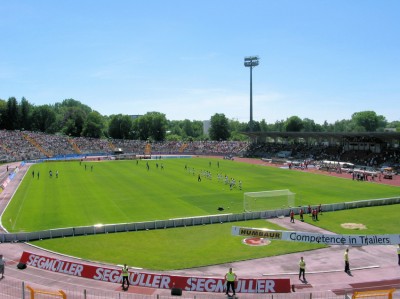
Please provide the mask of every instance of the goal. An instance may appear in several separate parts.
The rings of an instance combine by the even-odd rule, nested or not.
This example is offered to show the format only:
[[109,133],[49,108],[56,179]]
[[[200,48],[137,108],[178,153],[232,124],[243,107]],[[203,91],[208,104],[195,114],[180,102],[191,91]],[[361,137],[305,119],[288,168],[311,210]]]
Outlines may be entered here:
[[295,203],[295,193],[294,193],[287,189],[283,190],[277,190],[254,192],[244,192],[244,211],[249,212],[262,211],[269,210],[284,209],[294,207]]

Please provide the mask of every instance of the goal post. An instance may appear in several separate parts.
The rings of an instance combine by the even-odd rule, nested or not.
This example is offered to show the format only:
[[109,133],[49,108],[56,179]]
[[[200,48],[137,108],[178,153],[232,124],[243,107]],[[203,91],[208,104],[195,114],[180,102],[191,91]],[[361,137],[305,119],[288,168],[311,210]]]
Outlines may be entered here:
[[276,190],[253,192],[244,192],[244,212],[252,212],[269,210],[284,209],[290,208],[295,206],[295,193],[294,193],[287,189],[283,190]]

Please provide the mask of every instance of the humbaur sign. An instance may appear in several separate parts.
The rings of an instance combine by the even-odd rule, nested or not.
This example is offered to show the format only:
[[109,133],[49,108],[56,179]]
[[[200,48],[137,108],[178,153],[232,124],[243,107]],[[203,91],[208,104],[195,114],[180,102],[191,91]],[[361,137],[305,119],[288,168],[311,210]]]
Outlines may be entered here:
[[355,246],[378,245],[395,245],[400,244],[400,234],[372,235],[348,235],[326,234],[313,233],[305,232],[285,231],[271,230],[263,228],[253,228],[232,226],[232,235],[239,236],[248,236],[289,241],[312,243],[319,243],[329,245],[350,245]]

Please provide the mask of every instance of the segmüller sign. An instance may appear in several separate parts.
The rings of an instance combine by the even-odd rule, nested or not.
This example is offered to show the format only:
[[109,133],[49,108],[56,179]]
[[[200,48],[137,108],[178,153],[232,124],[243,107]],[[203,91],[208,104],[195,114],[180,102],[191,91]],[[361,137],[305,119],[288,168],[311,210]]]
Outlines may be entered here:
[[325,234],[304,232],[269,230],[270,229],[241,227],[233,226],[232,229],[232,235],[240,236],[265,238],[270,239],[311,243],[319,243],[329,245],[350,245],[355,246],[378,245],[395,245],[400,244],[400,235],[391,234],[381,235],[349,235]]
[[[26,264],[31,267],[35,267],[44,270],[80,277],[101,281],[122,284],[122,271],[119,269],[115,269],[68,261],[40,255],[24,251],[19,262]],[[186,291],[207,292],[216,292],[220,293],[225,292],[226,288],[225,282],[223,278],[204,277],[191,277],[133,271],[129,271],[129,281],[132,286],[137,286],[164,289],[179,288]],[[257,279],[250,278],[246,279],[239,279],[236,283],[236,292],[241,293],[288,293],[291,291],[289,278],[277,279]]]

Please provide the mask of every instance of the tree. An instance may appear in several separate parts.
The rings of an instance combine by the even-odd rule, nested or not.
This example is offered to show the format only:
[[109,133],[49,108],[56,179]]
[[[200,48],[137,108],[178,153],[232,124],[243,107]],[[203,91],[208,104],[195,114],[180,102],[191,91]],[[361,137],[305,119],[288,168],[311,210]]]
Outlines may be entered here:
[[84,111],[84,112],[87,116],[92,110],[90,107],[80,102],[73,99],[65,99],[60,103],[56,103],[54,106],[57,113],[64,108],[79,108]]
[[230,137],[229,139],[231,140],[242,141],[250,139],[244,134],[242,133],[248,130],[248,124],[246,123],[242,123],[237,120],[235,120],[231,119],[232,120],[229,120]]
[[[253,132],[257,132],[261,131],[260,123],[258,121],[254,121],[253,119],[252,126],[252,130]],[[250,132],[250,123],[249,121],[246,125],[245,130],[246,132]]]
[[117,114],[119,115],[112,115],[109,124],[108,130],[109,136],[115,139],[131,139],[133,122],[131,117],[127,115]]
[[288,132],[300,132],[303,128],[304,127],[303,122],[298,116],[292,116],[286,120],[285,125],[285,131]]
[[327,121],[325,120],[322,126],[323,132],[329,132],[329,125]]
[[314,121],[315,120],[307,119],[309,118],[305,118],[302,120],[303,126],[302,131],[307,132],[316,132],[317,130],[317,126]]
[[92,111],[92,109],[86,105],[85,105],[80,102],[73,99],[66,99],[59,103],[55,103],[54,109],[57,115],[57,124],[58,130],[63,132],[64,134],[73,136],[78,137],[82,135],[83,128],[86,121],[87,117]]
[[167,134],[166,137],[166,139],[164,140],[169,141],[181,141],[182,139],[183,138],[179,135],[173,134]]
[[131,116],[127,115],[123,115],[120,122],[120,127],[122,138],[123,139],[131,139],[132,137],[132,129],[133,121]]
[[[379,125],[379,122],[382,121],[374,111],[364,111],[360,112],[357,112],[352,115],[352,121],[356,124],[357,128],[358,126],[362,131],[372,132],[376,131]],[[365,129],[363,130],[362,130],[361,126]]]
[[277,120],[273,125],[272,123],[271,127],[270,131],[281,132],[285,131],[285,121],[283,120]]
[[87,137],[97,138],[101,138],[103,135],[103,130],[105,126],[103,116],[102,118],[101,114],[96,111],[91,111],[93,112],[90,112],[86,119],[82,132],[82,136]]
[[56,114],[53,108],[49,105],[40,105],[42,106],[38,106],[33,109],[32,118],[32,129],[35,130],[48,133],[56,133],[56,122],[55,124],[56,118]]
[[175,135],[182,136],[182,129],[181,125],[180,125],[182,121],[177,120],[173,120],[171,121],[167,121],[167,132],[168,130],[170,135]]
[[192,123],[190,120],[186,119],[183,122],[182,131],[186,138],[187,137],[193,137],[193,132],[194,134]]
[[333,125],[333,131],[336,132],[350,132],[353,130],[354,126],[353,122],[351,120],[347,120],[343,119],[344,120],[336,121]]
[[7,102],[4,100],[0,99],[0,129],[5,129],[6,117],[6,112]]
[[20,108],[20,113],[19,111],[20,117],[20,128],[26,130],[31,130],[31,119],[33,107],[33,105],[31,105],[24,97],[21,99]]
[[220,114],[216,113],[211,118],[211,125],[209,131],[209,135],[211,140],[228,140],[230,136],[230,133],[228,121],[224,114]]
[[137,118],[136,118],[133,123],[133,130],[136,137],[137,138],[140,140],[148,140],[150,137],[150,124],[147,118],[146,118],[142,116]]
[[377,118],[378,116],[378,130],[383,131],[387,127],[388,123],[387,119],[382,115],[378,115]]
[[[395,132],[400,132],[400,121],[393,121],[389,123],[388,123],[386,127],[389,128],[394,129],[397,131]],[[1,105],[1,100],[0,102],[0,107]]]
[[166,115],[158,112],[150,112],[145,115],[145,116],[151,119],[151,127],[150,125],[151,137],[156,141],[161,141],[165,140],[166,132],[166,127],[167,121],[165,116]]
[[5,116],[5,128],[9,130],[13,130],[20,129],[19,122],[20,117],[19,116],[19,108],[18,103],[15,97],[10,97],[7,102]]
[[268,126],[265,120],[266,119],[262,119],[260,123],[260,131],[263,132],[267,132],[268,130]]
[[193,137],[198,140],[200,140],[204,139],[205,136],[203,130],[203,121],[197,121],[193,120],[192,123]]
[[167,119],[167,128],[168,134],[177,135],[181,137],[181,140],[193,139],[199,139],[199,140],[203,138],[203,122],[201,121],[191,121],[187,119],[186,119],[182,121],[180,120],[176,120],[168,121]]
[[167,121],[165,116],[166,115],[158,112],[149,112],[144,115],[136,119],[135,120],[133,127],[136,134],[140,140],[144,140],[161,141],[165,140],[167,128]]
[[67,107],[62,109],[62,118],[61,129],[63,133],[69,136],[79,137],[81,135],[86,118],[87,118],[86,113],[81,107]]

